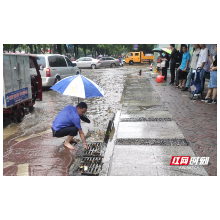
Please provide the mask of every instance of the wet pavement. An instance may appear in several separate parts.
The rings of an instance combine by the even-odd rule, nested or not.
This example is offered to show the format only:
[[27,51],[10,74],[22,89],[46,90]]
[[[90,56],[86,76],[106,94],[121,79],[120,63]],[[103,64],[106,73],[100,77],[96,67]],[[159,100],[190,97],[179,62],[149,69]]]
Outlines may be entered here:
[[[196,175],[207,175],[206,171],[211,175],[217,175],[217,105],[206,105],[200,101],[196,100],[189,100],[189,93],[184,93],[179,90],[165,84],[159,86],[154,82],[155,78],[149,78],[149,66],[125,66],[121,68],[109,69],[99,69],[95,70],[83,69],[81,74],[96,82],[101,87],[105,90],[105,96],[83,100],[88,104],[88,111],[86,114],[91,121],[90,125],[82,122],[82,127],[88,142],[103,142],[108,122],[113,113],[116,113],[115,126],[111,134],[107,149],[105,155],[105,166],[101,175],[108,175],[109,168],[112,172],[111,175],[125,175],[126,171],[131,170],[130,175],[195,175],[194,171],[187,174],[178,170],[173,170],[168,166],[170,161],[170,156],[179,153],[179,155],[188,156],[210,156],[210,162],[209,166],[205,166],[206,172],[201,166]],[[77,161],[77,152],[82,152],[82,146],[80,143],[74,146],[76,151],[69,150],[62,145],[65,138],[53,138],[50,127],[57,114],[68,104],[77,105],[77,98],[64,96],[54,91],[44,89],[42,102],[36,102],[34,111],[26,115],[21,124],[11,124],[3,128],[3,175],[41,175],[60,176],[69,174],[69,170]],[[154,139],[159,134],[169,142],[170,138],[169,131],[177,138],[183,139],[184,138],[188,141],[190,146],[153,146],[149,147],[140,146],[136,149],[135,146],[122,144],[118,145],[114,144],[118,136],[119,144],[122,139],[133,139],[133,141],[143,138],[148,141],[149,138]],[[140,162],[138,166],[133,167],[132,161],[140,157]],[[173,121],[150,121],[154,118],[162,118]],[[146,168],[146,162],[150,163],[151,160],[153,166],[152,170]],[[141,68],[144,76],[138,78],[137,74]],[[130,121],[135,119],[148,119],[144,122]],[[112,163],[113,151],[115,154],[115,164]],[[208,128],[207,137],[201,136]],[[129,77],[129,86],[125,86],[128,84],[127,77]],[[167,167],[164,171],[162,164]],[[125,168],[124,164],[128,164],[127,169]],[[186,120],[182,119],[183,114]],[[142,126],[141,123],[148,123]],[[128,150],[127,155],[124,149]],[[204,114],[199,114],[202,110]],[[150,161],[145,161],[147,157]],[[125,122],[122,120],[131,120]],[[207,124],[208,120],[212,122]],[[199,120],[195,119],[199,116]],[[156,123],[160,123],[158,127]],[[206,115],[210,116],[208,119]],[[76,138],[80,139],[78,135]]]
[[[217,175],[217,144],[217,136],[215,136],[217,129],[217,105],[211,106],[198,100],[189,100],[189,92],[185,93],[177,90],[173,86],[169,86],[165,83],[161,84],[157,84],[155,78],[149,78],[149,72],[144,72],[142,76],[138,76],[137,73],[128,75],[127,82],[125,86],[123,94],[122,109],[118,111],[115,121],[115,134],[109,142],[104,160],[104,165],[100,175],[107,176],[198,176]],[[202,144],[203,150],[213,149],[211,155],[206,151],[202,154],[198,154],[188,135],[186,136],[183,134],[187,133],[193,136],[197,136],[198,132],[203,131],[209,135],[203,126],[202,120],[206,120],[206,117],[202,114],[200,110],[211,111],[212,117],[211,124],[213,128],[211,131],[213,136],[206,138],[199,137],[197,141]],[[207,165],[191,166],[186,167],[180,166],[170,166],[172,156],[210,157],[210,161]],[[151,101],[149,93],[149,99],[146,99],[146,95],[144,91],[149,91],[153,92],[153,89],[160,97],[155,96]],[[139,92],[141,100],[137,100],[136,97],[129,96],[128,91],[134,91],[135,94]],[[187,111],[189,107],[189,110],[195,109],[194,116],[196,118],[191,118],[192,111]],[[179,127],[179,121],[184,122],[184,126]],[[205,145],[206,140],[209,140],[209,144]],[[172,114],[180,116],[174,118]],[[193,131],[195,132],[187,132],[188,129]]]
[[[26,115],[21,123],[17,124],[12,123],[8,125],[4,122],[3,127],[3,175],[68,175],[68,168],[77,151],[72,151],[65,148],[62,144],[65,138],[53,138],[50,129],[53,121],[57,115],[65,106],[70,104],[75,105],[78,103],[78,99],[74,97],[64,96],[54,91],[47,89],[43,89],[43,102],[36,102],[33,111]],[[88,106],[87,117],[91,120],[91,124],[81,123],[82,127],[87,139],[87,142],[103,142],[109,119],[119,108],[125,79],[128,73],[139,70],[140,67],[136,66],[127,66],[120,68],[115,68],[97,69],[93,70],[89,69],[82,69],[81,74],[94,81],[105,91],[105,96],[96,98],[85,99],[80,99],[80,101],[85,101]],[[75,146],[76,150],[83,147],[79,144]],[[80,140],[79,134],[76,138]]]

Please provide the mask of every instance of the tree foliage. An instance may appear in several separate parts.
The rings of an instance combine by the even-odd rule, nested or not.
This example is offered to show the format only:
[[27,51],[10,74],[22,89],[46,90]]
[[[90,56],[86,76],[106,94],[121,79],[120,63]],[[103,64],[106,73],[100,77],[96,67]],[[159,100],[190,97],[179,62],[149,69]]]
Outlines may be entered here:
[[[96,57],[101,54],[102,55],[106,55],[110,56],[113,55],[117,57],[118,56],[124,53],[125,54],[129,52],[133,51],[133,45],[135,44],[71,44],[72,48],[67,48],[66,44],[4,44],[3,46],[3,50],[8,52],[10,51],[14,52],[18,50],[21,52],[21,51],[25,51],[26,53],[37,54],[48,53],[49,49],[50,53],[57,54],[65,54],[69,53],[78,58],[83,56],[92,55],[92,57]],[[139,44],[138,46],[138,50],[136,51],[142,51],[145,53],[151,53],[154,46],[153,44]]]

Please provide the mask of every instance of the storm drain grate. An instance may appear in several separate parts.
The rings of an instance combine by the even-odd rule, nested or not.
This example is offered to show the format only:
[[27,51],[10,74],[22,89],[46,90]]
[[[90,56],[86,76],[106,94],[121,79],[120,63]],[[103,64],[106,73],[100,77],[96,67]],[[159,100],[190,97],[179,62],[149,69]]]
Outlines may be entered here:
[[187,139],[117,139],[115,142],[116,145],[153,145],[170,146],[189,146],[189,143],[185,140]]
[[147,83],[128,83],[128,86],[145,86],[149,85],[153,86],[151,84],[146,82]]
[[138,110],[136,111],[141,110],[147,110],[145,111],[151,110],[149,111],[154,110],[166,110],[166,111],[168,110],[165,106],[161,105],[153,105],[149,106],[123,106],[122,110]]
[[172,121],[172,119],[170,118],[149,118],[142,117],[138,118],[124,118],[119,121],[124,122],[131,122],[146,121]]
[[103,159],[106,148],[103,144],[104,143],[98,142],[95,143],[87,144],[88,146],[88,150],[84,150],[82,159],[76,171],[79,174],[89,176],[98,176],[101,170],[103,165],[102,161],[102,157]]
[[105,153],[104,149],[102,148],[102,144],[100,143],[93,143],[95,144],[91,144],[88,146],[88,150],[85,149],[84,152],[83,157],[104,157],[104,153]]
[[77,171],[81,173],[81,175],[92,176],[98,176],[101,170],[103,165],[102,161],[102,157],[84,157],[79,166],[77,170]]
[[159,99],[161,98],[157,96],[156,98],[156,96],[148,97],[140,97],[130,96],[128,97],[124,97],[124,99],[141,99],[139,100],[148,99]]

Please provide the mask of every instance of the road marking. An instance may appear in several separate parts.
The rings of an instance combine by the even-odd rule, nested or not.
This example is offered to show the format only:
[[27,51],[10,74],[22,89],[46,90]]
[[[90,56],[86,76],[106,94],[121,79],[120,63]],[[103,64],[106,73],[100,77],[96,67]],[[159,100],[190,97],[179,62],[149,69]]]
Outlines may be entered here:
[[14,140],[18,142],[21,141],[29,139],[40,136],[44,134],[51,133],[52,135],[52,130],[50,129],[47,130],[36,134],[32,134],[27,136],[25,136]]
[[3,165],[3,169],[13,165],[16,163],[8,161],[6,162],[4,162]]
[[17,175],[18,176],[29,176],[29,164],[20,164],[16,166],[18,167],[18,168]]

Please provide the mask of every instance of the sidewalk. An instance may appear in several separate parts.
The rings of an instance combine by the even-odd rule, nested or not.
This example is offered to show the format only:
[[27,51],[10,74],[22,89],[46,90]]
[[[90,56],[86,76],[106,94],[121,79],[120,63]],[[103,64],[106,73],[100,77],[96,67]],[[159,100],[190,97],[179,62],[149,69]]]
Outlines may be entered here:
[[[127,77],[122,97],[122,108],[116,115],[114,123],[116,128],[109,141],[105,155],[103,168],[100,175],[107,176],[168,176],[198,176],[216,175],[216,171],[217,163],[215,163],[216,155],[214,151],[217,145],[217,132],[217,123],[215,119],[217,116],[216,106],[212,106],[197,100],[189,100],[189,94],[184,93],[172,86],[167,86],[168,83],[156,85],[155,78],[148,77],[148,73],[142,73],[142,76],[138,76],[136,72]],[[203,156],[210,157],[210,165],[206,166],[196,166],[195,169],[180,169],[180,166],[170,166],[172,156],[196,156],[201,157]],[[209,127],[213,126],[212,130],[207,134],[212,136],[212,141],[213,153],[206,151],[211,145],[204,144],[203,140],[210,142],[204,135],[203,127],[205,124]],[[207,123],[211,119],[205,117],[201,112],[206,113],[211,115],[212,125]],[[196,148],[199,142],[200,148]],[[204,112],[203,109],[210,110]],[[202,115],[203,118],[197,118]]]

